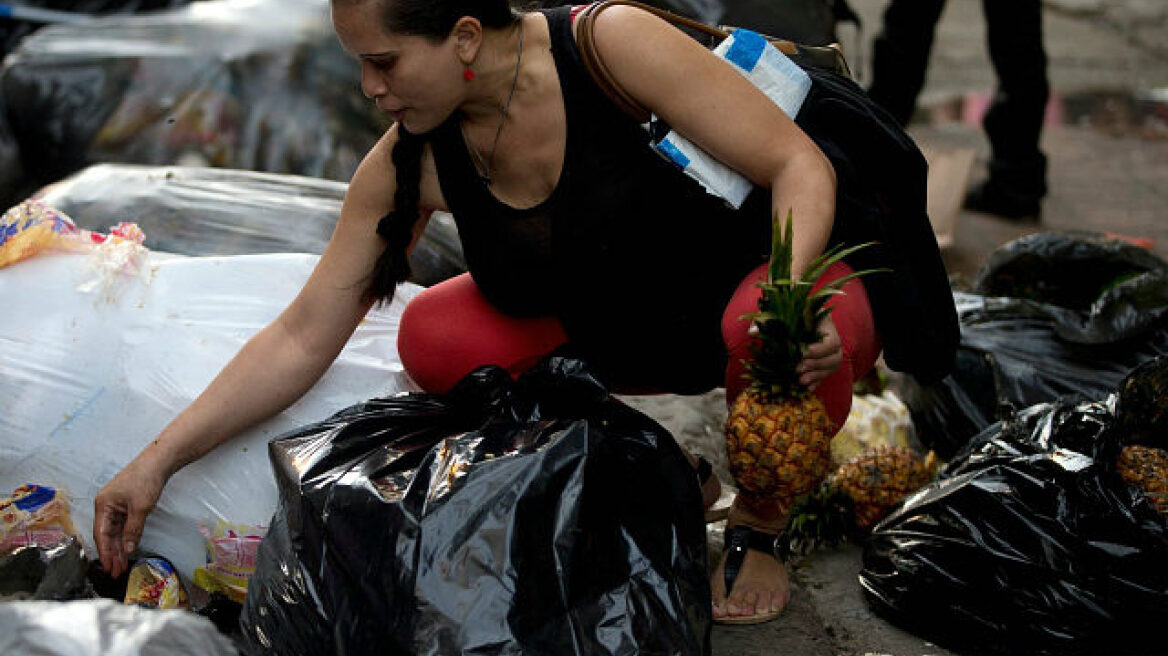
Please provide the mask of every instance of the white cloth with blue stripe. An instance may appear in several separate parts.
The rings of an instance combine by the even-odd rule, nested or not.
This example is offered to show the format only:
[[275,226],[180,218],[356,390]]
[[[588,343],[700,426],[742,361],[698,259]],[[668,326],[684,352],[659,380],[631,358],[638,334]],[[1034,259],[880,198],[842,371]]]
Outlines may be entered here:
[[[811,83],[809,76],[784,54],[756,32],[738,28],[712,51],[730,63],[792,118],[796,116],[810,89]],[[720,162],[678,133],[672,130],[653,145],[657,152],[702,184],[708,192],[722,198],[735,209],[740,207],[752,189],[752,183],[739,173]],[[654,115],[648,127],[658,120]]]

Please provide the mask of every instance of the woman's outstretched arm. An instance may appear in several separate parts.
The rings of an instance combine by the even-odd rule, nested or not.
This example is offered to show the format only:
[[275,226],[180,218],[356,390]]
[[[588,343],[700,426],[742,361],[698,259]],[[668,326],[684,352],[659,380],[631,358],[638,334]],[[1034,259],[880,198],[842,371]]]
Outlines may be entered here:
[[309,390],[329,368],[373,303],[365,294],[374,262],[386,246],[375,234],[377,221],[391,209],[395,181],[389,155],[396,132],[391,129],[366,157],[350,183],[334,233],[315,268],[299,294],[279,316],[250,339],[201,394],[100,491],[95,500],[94,538],[103,566],[116,577],[126,568],[127,558],[136,547],[146,519],[171,475],[236,435],[287,408]]

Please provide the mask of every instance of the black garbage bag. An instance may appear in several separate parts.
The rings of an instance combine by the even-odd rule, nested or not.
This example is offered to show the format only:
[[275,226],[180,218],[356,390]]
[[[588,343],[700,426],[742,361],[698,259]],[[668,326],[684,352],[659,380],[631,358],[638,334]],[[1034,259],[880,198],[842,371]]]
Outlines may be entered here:
[[[1100,402],[1063,400],[1033,406],[979,434],[942,472],[938,480],[914,494],[873,530],[865,545],[860,583],[873,610],[900,626],[964,654],[1099,655],[1119,656],[1164,653],[1162,627],[1168,619],[1168,522],[1139,490],[1128,487],[1114,469],[1125,437],[1118,428],[1136,419],[1118,420],[1114,395]],[[1164,360],[1152,371],[1142,367],[1133,377],[1149,372],[1163,380]]]
[[1168,352],[1168,263],[1143,248],[1094,233],[1065,232],[1030,235],[1006,244],[992,254],[975,281],[976,294],[954,293],[961,329],[961,339],[953,373],[936,383],[906,377],[899,379],[896,390],[910,410],[916,430],[923,443],[947,460],[973,437],[1003,417],[1003,413],[1075,394],[1094,399],[1107,394],[1136,366]]
[[92,24],[47,26],[24,38],[4,62],[0,78],[10,124],[18,140],[25,174],[39,186],[98,162],[201,165],[349,180],[362,157],[388,127],[388,120],[359,94],[359,67],[343,52],[330,25],[328,3],[317,0],[207,0],[163,11],[106,17]]
[[1123,437],[1124,445],[1137,445],[1168,449],[1168,357],[1158,357],[1137,367],[1121,384],[1116,395],[1117,430]]
[[859,19],[845,0],[785,0],[781,2],[770,0],[736,0],[728,3],[720,22],[724,24],[745,27],[754,31],[808,45],[827,45],[838,41],[836,26],[838,22],[853,22],[858,25]]
[[447,396],[413,394],[371,401],[272,442],[270,450],[281,494],[280,507],[262,545],[240,623],[255,653],[308,654],[400,653],[405,654],[497,653],[550,654],[696,654],[709,652],[710,599],[705,569],[706,547],[699,491],[691,467],[669,433],[653,420],[612,398],[579,360],[551,357],[515,382],[499,367],[484,367],[470,374]]
[[[711,25],[716,25],[725,13],[725,8],[723,0],[642,0],[644,4],[655,7]],[[553,7],[579,3],[572,0],[536,0],[535,5],[543,7]],[[812,0],[820,3],[824,0]]]
[[[347,184],[297,175],[202,167],[156,166],[126,164],[97,164],[41,189],[35,196],[73,219],[79,227],[103,232],[119,221],[135,222],[144,230],[147,248],[186,255],[232,255],[272,252],[303,252],[319,254],[324,250],[338,219]],[[450,214],[435,212],[411,255],[412,282],[428,287],[467,270],[458,234]]]
[[[735,0],[728,2],[721,0],[640,0],[645,4],[702,22],[711,26],[727,25],[747,28],[757,32],[807,45],[824,45],[836,42],[836,23],[850,21],[858,23],[859,19],[845,0],[785,0],[778,2],[771,0]],[[577,0],[538,0],[537,4],[546,7],[575,4]]]
[[95,591],[88,578],[89,565],[78,537],[70,536],[64,540],[42,545],[32,544],[20,547],[0,557],[0,599],[9,601],[18,599],[62,601],[95,597]]
[[25,183],[18,143],[8,123],[3,95],[0,93],[0,206],[6,208],[22,199],[30,190],[22,187]]
[[1052,307],[1045,310],[1053,320],[1056,333],[1065,340],[1081,344],[1109,344],[1132,338],[1164,326],[1168,310],[1168,263],[1150,251],[1122,239],[1087,231],[1038,232],[1015,240],[992,252],[973,283],[975,292],[984,296],[1029,299]]

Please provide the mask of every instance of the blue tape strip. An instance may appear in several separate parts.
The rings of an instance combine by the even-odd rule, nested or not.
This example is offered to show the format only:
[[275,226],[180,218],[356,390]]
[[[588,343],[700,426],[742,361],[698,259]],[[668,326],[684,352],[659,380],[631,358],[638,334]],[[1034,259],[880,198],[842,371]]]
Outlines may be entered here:
[[13,9],[11,5],[7,4],[0,4],[0,18],[11,18],[13,15]]
[[748,72],[752,71],[768,45],[767,40],[757,33],[743,28],[738,28],[733,32],[731,37],[733,40],[725,55],[726,59]]
[[26,511],[33,511],[43,506],[52,500],[56,493],[55,489],[48,486],[30,485],[26,487],[25,496],[18,499],[14,500],[14,505],[19,509]]
[[663,139],[654,145],[664,156],[682,169],[688,167],[690,163],[690,159],[683,153],[671,142],[667,139]]

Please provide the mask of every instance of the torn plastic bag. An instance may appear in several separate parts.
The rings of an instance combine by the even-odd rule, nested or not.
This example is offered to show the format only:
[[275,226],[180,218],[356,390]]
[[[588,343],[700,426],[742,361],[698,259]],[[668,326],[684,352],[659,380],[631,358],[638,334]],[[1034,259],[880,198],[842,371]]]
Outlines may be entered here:
[[1069,400],[1033,406],[982,433],[946,467],[938,480],[911,496],[875,529],[865,545],[860,583],[872,608],[889,620],[942,645],[967,653],[1068,656],[1107,654],[1117,656],[1163,653],[1162,627],[1168,619],[1168,522],[1138,489],[1127,487],[1115,470],[1124,435],[1118,431],[1114,396],[1104,401],[1074,403]]
[[197,164],[348,180],[364,155],[382,134],[389,121],[359,93],[359,68],[342,50],[329,22],[329,4],[320,0],[207,0],[164,11],[135,15],[109,16],[85,25],[50,25],[26,37],[4,62],[2,80],[11,126],[18,139],[25,172],[39,187],[92,163]]
[[[120,221],[135,222],[146,234],[145,245],[154,250],[190,255],[232,255],[274,252],[322,253],[336,225],[347,184],[295,175],[200,167],[162,167],[120,164],[92,165],[60,182],[48,185],[35,195],[45,203],[69,215],[81,228],[103,229]],[[412,282],[428,287],[467,270],[453,219],[448,213],[435,212],[411,256]]]
[[954,293],[961,329],[961,340],[953,373],[936,383],[925,383],[909,377],[898,378],[896,391],[909,407],[919,439],[947,460],[973,437],[999,419],[1004,411],[1052,401],[1064,395],[1076,394],[1097,399],[1111,392],[1127,373],[1140,364],[1168,352],[1168,263],[1140,247],[1092,233],[1041,233],[1010,242],[991,255],[976,282],[980,294]]
[[669,433],[650,418],[612,398],[579,360],[551,356],[515,382],[499,367],[483,367],[468,375],[447,395],[410,394],[363,403],[271,442],[270,451],[281,493],[281,506],[260,549],[258,568],[248,591],[241,625],[254,653],[303,654],[399,653],[404,654],[498,653],[517,654],[707,654],[711,617],[700,494],[691,467]]
[[95,656],[166,654],[176,656],[234,656],[238,653],[231,641],[220,634],[210,620],[187,611],[146,609],[105,599],[61,602],[47,601],[21,601],[0,604],[0,654],[34,654],[38,656],[76,656],[80,654]]
[[[68,490],[72,518],[92,554],[93,498],[100,489],[200,393],[249,338],[278,315],[300,289],[318,259],[314,255],[280,254],[193,258],[149,252],[139,275],[109,274],[100,294],[78,290],[80,284],[90,282],[101,261],[85,254],[41,254],[0,270],[0,373],[0,489],[8,492],[30,482]],[[229,441],[172,477],[147,521],[140,547],[167,557],[187,580],[207,560],[199,522],[215,519],[265,525],[278,505],[266,450],[268,439],[368,398],[416,389],[404,371],[396,350],[397,323],[406,301],[421,288],[402,284],[393,303],[371,310],[322,379],[299,401],[284,412]]]

